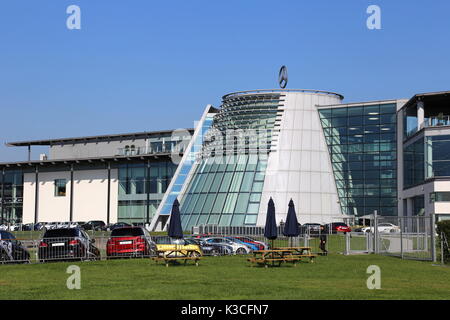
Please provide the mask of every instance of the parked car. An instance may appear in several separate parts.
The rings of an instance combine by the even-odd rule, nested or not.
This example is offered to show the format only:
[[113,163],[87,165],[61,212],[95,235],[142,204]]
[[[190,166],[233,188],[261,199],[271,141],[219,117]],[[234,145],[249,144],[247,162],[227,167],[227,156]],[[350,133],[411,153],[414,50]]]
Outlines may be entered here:
[[107,242],[106,248],[107,256],[108,258],[119,257],[147,257],[154,254],[156,249],[156,246],[149,233],[145,228],[128,226],[129,227],[120,227],[116,228],[112,231],[111,236]]
[[239,242],[228,239],[224,237],[211,237],[202,239],[208,243],[220,244],[224,244],[230,246],[233,250],[233,254],[247,254],[251,252],[252,250],[246,245],[242,244],[242,242]]
[[45,226],[48,223],[44,222],[38,222],[38,223],[34,225],[34,230],[36,231],[43,230]]
[[20,228],[21,226],[17,224],[10,224],[9,229],[8,227],[8,231],[12,231],[10,232],[16,231],[20,231]]
[[[379,223],[377,228],[378,232],[384,233],[399,232],[400,232],[400,228],[397,226],[391,223]],[[362,232],[374,232],[374,227],[366,227],[361,229]]]
[[331,233],[335,234],[339,232],[348,233],[346,232],[351,232],[351,228],[347,225],[345,223],[339,222],[335,222],[333,223],[326,224],[325,223],[324,228],[325,233]]
[[58,225],[58,222],[45,222],[43,228],[45,230],[49,230],[56,229]]
[[30,254],[22,244],[21,242],[16,239],[14,235],[9,232],[5,231],[0,231],[0,263],[21,262],[27,263],[30,259]]
[[118,223],[111,224],[107,226],[106,230],[111,231],[112,231],[118,228],[131,227],[133,226],[127,223],[121,222],[120,222]]
[[[183,250],[193,250],[193,255],[197,255],[200,256],[204,254],[200,245],[196,243],[192,243],[192,242],[185,239],[174,239],[167,237],[156,237],[155,240],[156,245],[156,249],[159,255],[165,255],[164,251],[168,252],[168,251],[177,249],[181,251],[182,254],[187,254],[187,251]],[[176,255],[172,253],[168,255],[170,257]]]
[[102,231],[106,231],[106,225],[104,221],[96,220],[92,220],[94,221],[89,221],[81,226],[84,230]]
[[242,236],[237,236],[233,238],[235,238],[245,243],[249,243],[257,246],[257,249],[254,250],[265,250],[269,249],[269,245],[262,241],[259,241],[254,239],[250,237]]
[[100,258],[100,251],[94,246],[95,240],[90,238],[88,234],[83,230],[79,228],[62,228],[56,229],[47,230],[44,235],[42,240],[40,242],[38,252],[38,258],[42,263],[50,260],[95,260]]
[[200,245],[202,251],[204,255],[210,255],[214,256],[225,255],[229,255],[233,253],[233,250],[231,246],[223,244],[209,243],[203,240],[194,238],[186,238],[185,241],[190,244],[195,244]]
[[86,223],[87,222],[70,222],[69,224],[69,228],[82,228],[80,227]]
[[314,235],[315,234],[319,234],[320,232],[320,230],[321,224],[317,223],[305,223],[301,228],[301,233],[306,234]]
[[30,223],[22,225],[22,231],[30,231],[34,230],[34,225],[33,223]]
[[253,251],[261,250],[260,249],[260,245],[257,244],[253,242],[243,241],[239,239],[236,237],[224,237],[226,238],[237,243],[243,244],[244,245],[248,247]]
[[62,223],[58,223],[57,228],[70,228],[71,226],[71,222],[60,222]]

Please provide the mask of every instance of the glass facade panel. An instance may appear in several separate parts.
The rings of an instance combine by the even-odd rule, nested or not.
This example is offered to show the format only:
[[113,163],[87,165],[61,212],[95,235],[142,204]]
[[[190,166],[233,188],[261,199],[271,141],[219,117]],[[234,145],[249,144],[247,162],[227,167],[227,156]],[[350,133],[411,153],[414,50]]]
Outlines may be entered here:
[[426,174],[426,178],[437,177],[450,177],[450,135],[442,135],[438,136],[432,136],[426,138],[426,143],[425,158],[426,162],[425,166]]
[[407,188],[424,182],[425,174],[425,167],[424,144],[424,139],[422,138],[404,148],[403,156],[404,158],[404,187]]
[[[118,170],[119,183],[118,206],[118,221],[130,223],[143,223],[150,222],[156,211],[177,167],[178,166],[169,161],[164,162],[151,162],[149,168],[147,163],[134,163],[119,165]],[[163,209],[170,212],[172,207],[168,206]]]
[[[257,96],[233,97],[225,99],[219,112],[214,116],[210,131],[205,135],[209,138],[204,140],[193,174],[193,181],[184,192],[182,201],[187,204],[181,207],[181,216],[184,228],[189,228],[205,220],[209,224],[218,224],[222,226],[241,225],[255,225],[264,183],[264,179],[268,155],[271,149],[272,137],[280,100],[280,93],[271,93]],[[190,217],[195,213],[209,218],[200,217],[195,223]],[[192,205],[193,200],[197,205]]]
[[23,215],[23,172],[20,170],[5,170],[4,172],[0,170],[0,224],[17,223],[22,223]]
[[342,211],[345,214],[361,216],[367,214],[372,214],[374,209],[386,215],[396,215],[397,208],[395,200],[397,193],[396,168],[396,104],[384,104],[380,105],[358,106],[328,109],[318,109],[325,134],[329,149],[335,178]]
[[450,202],[450,192],[432,192],[434,193],[430,193],[430,203],[439,202]]
[[[231,172],[216,172],[207,169],[208,165],[203,166],[199,164],[196,170],[193,181],[189,187],[183,199],[183,204],[180,209],[183,223],[183,228],[190,228],[196,224],[201,223],[218,223],[221,225],[237,225],[238,221],[242,226],[246,220],[249,223],[255,219],[246,219],[247,214],[257,214],[258,212],[264,178],[264,172],[254,172],[260,168],[265,168],[259,163],[266,162],[267,156],[260,157],[256,155],[251,155],[255,158],[251,162],[246,159],[238,160],[235,165],[230,166],[232,160],[224,158],[228,161],[227,170],[235,170]],[[190,216],[197,214],[201,216],[198,220],[193,220]]]

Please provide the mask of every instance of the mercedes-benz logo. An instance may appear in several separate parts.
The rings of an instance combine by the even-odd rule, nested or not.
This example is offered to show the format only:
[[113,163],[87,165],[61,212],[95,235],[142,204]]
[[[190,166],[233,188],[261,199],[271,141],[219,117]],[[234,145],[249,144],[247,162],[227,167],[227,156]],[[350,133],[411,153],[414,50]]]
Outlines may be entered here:
[[279,79],[278,79],[280,87],[283,89],[286,88],[288,80],[288,76],[287,67],[283,65],[280,69],[279,74]]

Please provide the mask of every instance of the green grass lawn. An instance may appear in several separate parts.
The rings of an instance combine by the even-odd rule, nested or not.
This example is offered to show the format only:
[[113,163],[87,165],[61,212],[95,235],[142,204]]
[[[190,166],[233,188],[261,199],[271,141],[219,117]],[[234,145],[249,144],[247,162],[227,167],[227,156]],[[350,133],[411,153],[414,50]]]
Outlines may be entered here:
[[[295,267],[289,264],[278,268],[251,267],[245,256],[207,257],[202,260],[199,267],[192,265],[174,265],[167,268],[148,259],[120,260],[75,263],[81,267],[81,290],[67,290],[66,285],[67,275],[66,268],[72,263],[56,263],[29,265],[0,265],[0,299],[211,299],[215,300],[220,299],[450,299],[450,268],[433,266],[427,262],[401,260],[397,258],[374,255],[344,256],[336,254],[325,257],[319,257],[315,263],[301,263]],[[369,265],[378,265],[381,269],[381,290],[369,290],[366,286],[367,277],[366,270]]]

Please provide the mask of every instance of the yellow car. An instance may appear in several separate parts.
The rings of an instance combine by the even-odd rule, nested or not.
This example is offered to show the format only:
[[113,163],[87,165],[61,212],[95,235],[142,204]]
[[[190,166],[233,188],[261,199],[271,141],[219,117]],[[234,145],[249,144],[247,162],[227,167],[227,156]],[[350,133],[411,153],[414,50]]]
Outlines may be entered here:
[[184,256],[191,256],[193,257],[198,256],[202,256],[203,254],[201,247],[193,241],[192,242],[184,239],[178,239],[174,240],[166,241],[171,243],[156,243],[156,249],[158,256],[173,257],[177,255]]

